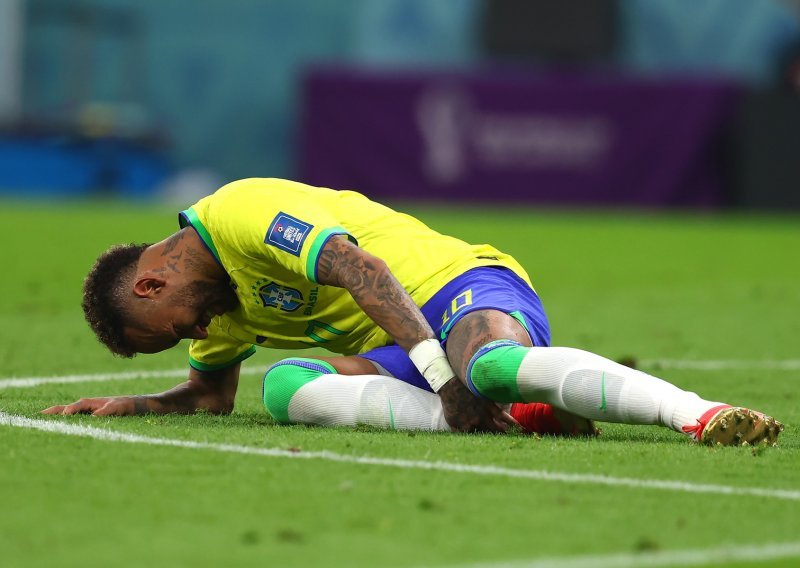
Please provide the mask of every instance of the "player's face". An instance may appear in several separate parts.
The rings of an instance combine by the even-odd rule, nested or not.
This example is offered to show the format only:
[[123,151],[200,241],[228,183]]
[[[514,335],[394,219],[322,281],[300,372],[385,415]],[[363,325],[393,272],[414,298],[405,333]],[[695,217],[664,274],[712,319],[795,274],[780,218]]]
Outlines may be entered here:
[[237,302],[235,294],[228,285],[204,282],[192,282],[172,291],[165,290],[159,298],[150,301],[140,313],[135,315],[138,324],[126,328],[125,334],[128,342],[138,353],[155,353],[174,347],[181,339],[204,339],[208,337],[208,327],[213,317],[235,308]]

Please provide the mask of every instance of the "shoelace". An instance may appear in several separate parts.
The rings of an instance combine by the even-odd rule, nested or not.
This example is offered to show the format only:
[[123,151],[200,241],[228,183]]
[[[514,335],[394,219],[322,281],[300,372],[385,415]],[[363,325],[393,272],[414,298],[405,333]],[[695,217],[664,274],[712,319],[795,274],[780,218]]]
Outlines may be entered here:
[[730,407],[730,405],[723,404],[718,406],[713,407],[705,412],[699,419],[696,419],[696,424],[692,425],[686,425],[681,428],[683,432],[689,435],[696,441],[700,442],[704,429],[714,416],[716,416],[720,411]]
[[682,426],[682,431],[686,434],[690,435],[695,441],[700,441],[700,438],[705,427],[705,424],[701,423],[700,420],[696,420],[697,423],[694,425],[686,425]]

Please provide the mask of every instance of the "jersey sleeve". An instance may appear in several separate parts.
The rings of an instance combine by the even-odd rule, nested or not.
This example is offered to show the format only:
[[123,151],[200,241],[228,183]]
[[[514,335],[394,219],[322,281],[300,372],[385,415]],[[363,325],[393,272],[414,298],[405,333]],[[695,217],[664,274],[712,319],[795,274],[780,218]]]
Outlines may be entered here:
[[314,283],[318,283],[318,266],[320,251],[333,236],[342,235],[356,241],[339,223],[335,218],[322,208],[313,205],[308,207],[296,208],[291,205],[269,215],[270,219],[262,238],[259,244],[260,253],[279,265],[295,274],[301,275]]
[[256,346],[242,342],[230,336],[220,325],[215,318],[208,327],[208,338],[201,340],[192,340],[189,351],[189,360],[190,366],[198,370],[207,372],[220,370],[229,367],[246,359],[255,353]]
[[357,245],[357,240],[340,223],[336,216],[301,191],[293,189],[292,185],[266,188],[230,185],[213,200],[201,205],[202,202],[181,213],[179,220],[182,227],[190,225],[195,228],[210,251],[224,267],[235,269],[237,262],[259,263],[265,274],[273,274],[276,267],[317,283],[319,254],[330,238],[337,235],[345,236]]

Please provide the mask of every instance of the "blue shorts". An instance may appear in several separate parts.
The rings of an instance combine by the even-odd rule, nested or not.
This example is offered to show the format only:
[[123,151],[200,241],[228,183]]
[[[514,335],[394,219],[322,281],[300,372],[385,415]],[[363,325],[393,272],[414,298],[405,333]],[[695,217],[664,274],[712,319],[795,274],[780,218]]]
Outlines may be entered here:
[[[480,267],[469,271],[449,282],[420,308],[444,347],[453,325],[466,315],[477,310],[495,310],[507,313],[519,321],[527,331],[534,346],[550,346],[549,324],[540,300],[531,287],[511,270],[503,267]],[[397,344],[377,348],[358,355],[379,365],[396,378],[425,390],[431,391],[429,384],[415,367],[404,350]]]

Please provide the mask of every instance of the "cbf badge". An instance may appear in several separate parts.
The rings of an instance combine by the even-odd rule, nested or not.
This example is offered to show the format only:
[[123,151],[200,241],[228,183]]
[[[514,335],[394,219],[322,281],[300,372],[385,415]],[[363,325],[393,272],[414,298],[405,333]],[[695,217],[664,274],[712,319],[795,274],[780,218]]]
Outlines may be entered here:
[[252,295],[257,305],[259,302],[265,307],[272,307],[288,312],[293,312],[303,305],[303,294],[299,290],[278,284],[270,281],[265,284],[263,279],[260,279],[251,286],[252,290]]
[[264,240],[265,243],[273,245],[280,249],[296,256],[300,256],[300,251],[304,242],[313,226],[280,211],[271,224]]

